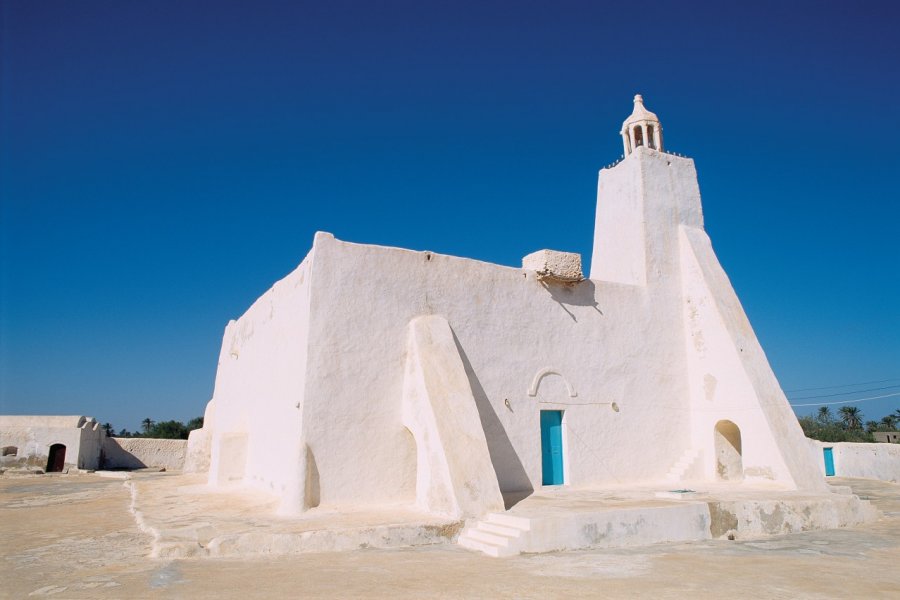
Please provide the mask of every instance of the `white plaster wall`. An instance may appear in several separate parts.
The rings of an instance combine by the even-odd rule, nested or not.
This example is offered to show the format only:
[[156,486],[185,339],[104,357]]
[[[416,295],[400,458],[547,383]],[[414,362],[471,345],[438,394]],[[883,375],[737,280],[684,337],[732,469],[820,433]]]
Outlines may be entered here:
[[80,428],[78,467],[84,469],[98,469],[100,465],[102,446],[107,435],[98,422],[91,420],[83,424]]
[[693,160],[664,153],[641,146],[613,168],[601,170],[598,179],[598,196],[590,279],[635,285],[644,285],[649,281],[678,276],[677,231],[675,226],[679,224],[703,229],[703,219],[698,182]]
[[864,477],[878,479],[897,483],[900,482],[900,448],[897,444],[879,443],[866,444],[858,443],[842,443],[837,445],[836,472],[848,477]]
[[203,429],[210,431],[210,484],[215,485],[241,483],[279,494],[294,501],[305,475],[299,471],[298,460],[302,450],[301,423],[306,375],[310,278],[316,242],[313,249],[296,270],[277,283],[251,306],[239,320],[230,322],[226,328],[219,360],[214,395],[208,406]]
[[208,473],[210,464],[211,440],[211,428],[204,427],[190,432],[185,453],[185,460],[183,469],[185,473]]
[[747,478],[777,481],[791,488],[820,489],[825,485],[817,475],[805,449],[805,438],[729,281],[714,254],[708,237],[700,228],[682,227],[680,231],[684,298],[685,339],[691,380],[692,444],[702,450],[705,474],[710,477],[715,473],[714,428],[718,420],[731,420],[741,430],[744,474]]
[[[701,453],[704,474],[709,478],[716,477],[715,428],[718,421],[727,420],[736,424],[741,434],[743,468],[748,477],[780,481],[790,487],[794,487],[794,482],[782,459],[762,411],[757,393],[744,368],[742,361],[743,348],[736,347],[728,327],[719,310],[714,296],[731,293],[729,282],[712,280],[699,265],[690,236],[702,238],[698,243],[708,245],[703,232],[685,229],[681,231],[684,291],[684,306],[687,352],[691,385],[692,443]],[[745,318],[739,322],[746,336],[754,336]]]
[[[657,479],[666,472],[685,442],[688,422],[680,308],[677,297],[661,308],[643,288],[586,281],[574,286],[543,287],[532,272],[428,253],[331,241],[317,246],[312,304],[310,370],[305,417],[305,436],[314,444],[332,451],[318,453],[322,503],[345,503],[363,497],[377,503],[414,498],[415,452],[401,426],[400,403],[407,323],[416,316],[431,314],[445,315],[456,337],[479,408],[502,491],[533,489],[541,484],[539,409],[566,410],[569,483],[583,485]],[[535,398],[527,394],[535,375],[551,366],[578,391],[572,399],[558,374],[545,377]]]
[[818,467],[818,472],[824,477],[825,471],[823,448],[832,448],[836,477],[850,477],[867,478],[900,483],[900,445],[885,443],[849,443],[845,442],[835,443],[823,442],[816,440],[807,439],[808,446],[812,460]]
[[630,160],[634,153],[613,168],[601,170],[598,179],[598,199],[595,222],[595,232],[590,275],[591,279],[634,285],[644,285],[646,281],[646,259],[641,168],[638,160]]
[[189,432],[188,445],[186,452],[184,471],[188,473],[208,473],[210,469],[213,431],[215,430],[215,403],[213,398],[207,404],[204,415],[204,427]]
[[457,518],[479,516],[487,512],[504,510],[504,503],[493,467],[475,399],[451,329],[445,319],[439,316],[423,316],[410,321],[403,386],[402,421],[414,436],[417,454],[416,494],[418,507],[428,512]]
[[94,419],[81,416],[5,416],[0,416],[0,446],[17,446],[18,452],[15,462],[8,457],[4,464],[24,464],[42,468],[46,467],[50,446],[57,443],[66,445],[65,462],[66,466],[88,469],[98,468],[99,460],[100,440],[103,433]]
[[101,467],[105,469],[136,469],[148,467],[160,467],[169,470],[183,470],[187,444],[187,440],[144,438],[126,438],[106,437],[103,441],[103,458]]

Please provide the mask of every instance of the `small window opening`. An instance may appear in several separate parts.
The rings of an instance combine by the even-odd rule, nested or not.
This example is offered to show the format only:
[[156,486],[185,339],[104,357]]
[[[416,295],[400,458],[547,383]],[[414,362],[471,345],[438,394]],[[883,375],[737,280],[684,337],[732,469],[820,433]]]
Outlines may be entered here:
[[6,446],[2,448],[2,456],[17,456],[18,451],[17,447],[13,446]]
[[634,138],[635,142],[634,143],[635,147],[642,146],[643,144],[643,131],[639,126],[634,128]]
[[654,138],[654,129],[652,125],[648,125],[647,132],[648,138],[647,143],[648,147],[653,148],[651,149],[656,149]]

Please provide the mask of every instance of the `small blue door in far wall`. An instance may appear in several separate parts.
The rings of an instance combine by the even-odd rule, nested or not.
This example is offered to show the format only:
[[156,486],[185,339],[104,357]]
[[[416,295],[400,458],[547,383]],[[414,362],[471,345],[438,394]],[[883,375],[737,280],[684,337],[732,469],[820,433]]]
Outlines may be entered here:
[[540,411],[542,461],[542,485],[563,485],[563,456],[561,423],[562,417],[562,411]]
[[834,476],[835,472],[833,454],[833,448],[823,448],[824,455],[825,467],[825,472],[826,476]]

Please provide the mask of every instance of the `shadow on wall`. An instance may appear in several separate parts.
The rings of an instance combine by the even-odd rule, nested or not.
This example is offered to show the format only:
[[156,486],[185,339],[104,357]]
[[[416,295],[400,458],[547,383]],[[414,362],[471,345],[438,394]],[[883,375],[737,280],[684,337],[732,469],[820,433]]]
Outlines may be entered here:
[[454,341],[462,361],[476,404],[480,419],[485,435],[491,460],[507,510],[533,493],[533,487],[521,462],[503,426],[474,371],[454,332]]
[[595,292],[596,290],[595,284],[589,279],[585,279],[577,283],[565,283],[540,282],[542,287],[549,293],[552,299],[560,305],[573,321],[577,322],[577,318],[565,305],[584,306],[593,308],[602,316],[603,314],[596,300]]
[[305,502],[307,509],[318,507],[320,503],[320,480],[319,473],[315,457],[310,447],[307,444],[305,448],[306,472],[306,479],[304,488],[305,492]]
[[100,469],[121,469],[128,470],[155,467],[178,470],[183,469],[187,445],[187,440],[143,438],[119,438],[105,437],[102,443],[100,457]]
[[123,448],[116,438],[107,437],[103,441],[101,449],[100,464],[100,469],[119,469],[126,470],[139,469],[149,467],[137,457]]

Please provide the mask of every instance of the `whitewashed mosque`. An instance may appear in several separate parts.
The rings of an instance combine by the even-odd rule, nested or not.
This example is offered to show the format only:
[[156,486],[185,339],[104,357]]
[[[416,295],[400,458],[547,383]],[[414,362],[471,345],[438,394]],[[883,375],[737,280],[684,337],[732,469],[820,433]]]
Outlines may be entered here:
[[213,397],[206,410],[204,428],[191,435],[188,470],[207,470],[211,487],[246,485],[278,495],[282,515],[300,514],[316,507],[414,506],[425,513],[462,520],[503,514],[513,499],[549,489],[576,490],[659,484],[666,490],[691,483],[828,494],[821,471],[706,234],[694,161],[665,151],[661,123],[638,96],[621,130],[625,157],[600,173],[590,277],[582,276],[580,255],[544,250],[528,255],[520,269],[429,252],[349,243],[318,232],[304,261],[225,328]]

